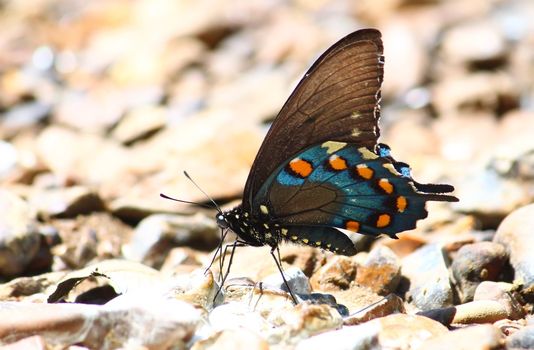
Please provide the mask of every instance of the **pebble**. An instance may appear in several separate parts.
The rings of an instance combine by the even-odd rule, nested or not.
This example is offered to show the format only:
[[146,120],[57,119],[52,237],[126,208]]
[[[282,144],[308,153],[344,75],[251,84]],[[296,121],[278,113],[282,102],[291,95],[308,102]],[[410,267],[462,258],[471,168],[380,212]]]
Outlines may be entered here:
[[514,109],[519,105],[519,92],[514,83],[513,77],[508,74],[501,72],[497,73],[479,72],[464,76],[453,78],[446,78],[441,81],[434,87],[433,94],[433,103],[440,114],[445,115],[462,115],[462,113],[476,114],[478,112],[486,112],[494,115],[501,114]]
[[489,68],[497,68],[499,64],[503,62],[507,54],[506,45],[504,37],[498,26],[490,20],[477,20],[475,21],[468,21],[456,26],[445,32],[443,39],[442,52],[449,64],[462,63],[470,68],[474,65]]
[[456,349],[475,350],[498,350],[503,349],[503,337],[497,328],[491,325],[476,325],[474,326],[447,332],[427,340],[422,343],[418,349],[425,350],[447,350],[452,348]]
[[503,282],[484,281],[478,285],[474,294],[474,300],[493,300],[498,302],[506,308],[507,312],[507,319],[516,320],[523,318],[526,313],[522,305],[524,302],[518,292],[513,290],[515,287],[511,284]]
[[503,246],[499,244],[491,242],[480,242],[466,245],[459,249],[451,264],[451,269],[452,275],[459,290],[459,296],[462,303],[473,300],[476,288],[483,281],[495,281],[501,274],[504,266],[508,259],[506,252]]
[[344,318],[343,323],[344,325],[349,326],[360,324],[371,320],[377,318],[386,316],[391,314],[402,313],[406,313],[403,300],[395,294],[391,294],[375,302],[362,309],[355,312]]
[[124,116],[113,130],[112,132],[112,136],[123,144],[130,144],[139,140],[147,137],[156,132],[165,126],[167,119],[166,110],[161,107],[151,106],[144,106],[133,110]]
[[[154,349],[167,349],[171,344],[184,348],[186,343],[191,339],[200,322],[200,313],[191,306],[181,301],[165,300],[144,300],[142,304],[137,300],[123,300],[122,304],[116,303],[103,306],[99,305],[63,304],[35,304],[7,302],[0,302],[0,318],[4,320],[0,326],[0,345],[20,340],[39,332],[47,343],[54,346],[79,344],[90,348],[107,349],[114,349],[118,346],[133,347],[146,347]],[[132,319],[137,320],[133,324]]]
[[2,156],[0,159],[0,180],[14,170],[17,164],[19,158],[17,150],[14,145],[6,141],[0,140],[0,153]]
[[476,323],[492,323],[506,318],[508,315],[506,308],[499,302],[491,300],[478,300],[459,305],[456,306],[456,313],[451,323],[467,324]]
[[157,214],[149,216],[141,221],[136,227],[129,242],[124,245],[122,250],[125,257],[135,261],[141,261],[151,266],[161,267],[165,258],[169,253],[171,249],[177,246],[186,246],[203,249],[216,247],[219,239],[219,234],[215,221],[207,217],[203,214],[199,213],[191,216],[164,214]]
[[506,343],[507,349],[512,350],[526,350],[534,348],[534,326],[530,325],[519,330],[511,335],[506,339]]
[[[293,266],[283,271],[286,280],[293,293],[300,294],[311,294],[311,289],[309,280],[303,272],[303,271],[296,267]],[[275,273],[271,275],[266,277],[262,281],[263,285],[268,288],[273,288],[282,290],[287,291],[287,288],[284,282],[280,273]]]
[[271,313],[268,318],[271,324],[276,325],[277,329],[273,332],[273,336],[279,337],[285,341],[295,344],[314,335],[338,328],[342,326],[343,322],[341,315],[333,308],[324,304],[320,305],[316,305],[304,302],[294,307],[287,309],[278,309]]
[[371,249],[371,251],[364,262],[358,265],[355,279],[356,283],[369,288],[374,292],[380,295],[387,295],[395,291],[401,279],[401,266],[400,261],[392,250],[384,246]]
[[32,193],[29,199],[29,204],[37,210],[40,217],[47,218],[73,218],[79,215],[86,215],[95,212],[103,211],[105,209],[103,201],[95,191],[83,186],[71,186],[73,187],[48,189],[36,191]]
[[396,314],[380,318],[355,326],[346,327],[314,336],[299,343],[296,349],[301,350],[325,349],[326,348],[334,350],[359,349],[392,348],[405,349],[414,348],[420,345],[426,339],[446,333],[448,329],[437,322],[422,316],[400,314]]
[[343,256],[333,256],[328,262],[312,275],[310,282],[313,289],[319,291],[328,291],[345,290],[349,288],[351,284],[355,279],[357,271],[357,265],[353,258]]
[[510,257],[510,262],[515,272],[514,279],[516,283],[522,284],[526,292],[530,294],[534,293],[534,257],[530,249],[534,246],[534,237],[531,232],[534,228],[534,204],[530,204],[518,209],[514,211],[505,218],[499,226],[493,240],[494,242],[502,244],[506,249]]
[[3,248],[0,251],[0,276],[4,277],[8,276],[13,277],[20,275],[30,264],[37,255],[41,244],[41,239],[37,229],[36,214],[34,209],[28,205],[28,203],[13,193],[4,189],[0,189],[0,244]]
[[56,234],[57,229],[58,242],[54,242],[50,244],[52,253],[56,258],[55,264],[58,269],[58,260],[62,261],[62,265],[73,269],[85,267],[89,263],[94,263],[96,258],[102,260],[121,257],[121,248],[128,240],[131,235],[132,228],[105,212],[98,213],[87,215],[80,215],[75,218],[57,219],[50,220],[53,229],[52,234]]
[[452,305],[453,297],[453,292],[449,280],[449,273],[447,267],[447,259],[443,250],[438,244],[428,244],[405,257],[402,262],[402,274],[409,280],[409,287],[407,291],[407,299],[417,307],[423,311]]

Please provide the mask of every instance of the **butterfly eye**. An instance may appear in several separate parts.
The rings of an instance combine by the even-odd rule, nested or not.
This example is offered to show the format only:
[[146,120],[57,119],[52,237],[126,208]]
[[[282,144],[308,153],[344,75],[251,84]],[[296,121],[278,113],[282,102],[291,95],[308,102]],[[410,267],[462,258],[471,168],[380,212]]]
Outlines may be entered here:
[[229,225],[226,219],[223,214],[218,214],[216,217],[216,221],[218,226],[223,229],[225,229],[229,227]]

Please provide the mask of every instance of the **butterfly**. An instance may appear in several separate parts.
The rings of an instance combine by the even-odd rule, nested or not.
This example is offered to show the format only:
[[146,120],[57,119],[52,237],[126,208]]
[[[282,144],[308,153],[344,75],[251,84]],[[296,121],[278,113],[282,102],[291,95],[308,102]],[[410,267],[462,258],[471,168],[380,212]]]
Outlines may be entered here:
[[273,122],[254,161],[244,189],[242,204],[228,211],[219,211],[216,217],[218,226],[224,230],[231,229],[237,236],[232,252],[238,246],[270,246],[273,257],[295,304],[296,299],[285,279],[279,261],[279,244],[284,241],[320,248],[338,254],[351,256],[357,253],[353,243],[340,229],[373,236],[386,235],[395,238],[397,233],[415,228],[417,221],[428,216],[424,205],[429,201],[459,201],[455,196],[444,194],[454,191],[453,186],[444,184],[422,184],[413,180],[408,164],[393,159],[388,145],[379,143],[380,90],[383,78],[383,47],[380,31],[373,29],[362,29],[354,32],[341,39],[320,56],[303,77]]

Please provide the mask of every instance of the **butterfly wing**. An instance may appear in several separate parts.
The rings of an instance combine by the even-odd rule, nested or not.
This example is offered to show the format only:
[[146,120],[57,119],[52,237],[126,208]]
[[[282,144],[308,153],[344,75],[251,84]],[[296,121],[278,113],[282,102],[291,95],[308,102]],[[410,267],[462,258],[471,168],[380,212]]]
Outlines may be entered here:
[[378,124],[379,112],[380,88],[383,78],[383,49],[380,32],[373,29],[363,29],[348,35],[329,48],[310,68],[289,98],[274,121],[255,159],[244,190],[243,207],[246,211],[257,213],[258,207],[253,205],[253,199],[272,173],[286,160],[311,145],[331,140],[353,143],[373,149],[379,135]]
[[[373,235],[386,234],[395,238],[397,233],[415,228],[417,221],[428,216],[425,207],[426,201],[457,201],[457,197],[436,193],[425,193],[418,190],[412,178],[399,172],[390,158],[382,157],[365,147],[359,145],[330,141],[309,148],[286,161],[269,178],[254,199],[254,206],[262,206],[268,209],[269,218],[283,227],[294,226],[321,226],[341,228],[360,233]],[[312,241],[311,236],[307,236],[306,230],[302,230],[298,238]],[[324,235],[322,242],[328,241],[328,237]]]

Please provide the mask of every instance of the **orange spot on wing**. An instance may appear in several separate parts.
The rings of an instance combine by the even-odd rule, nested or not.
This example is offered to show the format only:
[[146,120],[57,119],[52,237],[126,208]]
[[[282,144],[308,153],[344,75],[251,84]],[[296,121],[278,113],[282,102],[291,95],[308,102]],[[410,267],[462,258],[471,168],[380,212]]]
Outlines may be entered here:
[[345,227],[348,230],[354,232],[358,232],[360,227],[360,223],[359,222],[350,220],[346,222]]
[[396,201],[397,210],[400,212],[403,212],[406,208],[408,204],[406,197],[402,196],[399,196]]
[[305,160],[298,158],[294,158],[296,159],[291,160],[289,164],[290,169],[296,174],[304,178],[309,176],[312,172],[313,171],[313,167],[311,163]]
[[336,155],[334,155],[329,158],[329,164],[332,169],[335,170],[339,171],[347,169],[347,163],[345,159]]
[[376,227],[380,228],[385,227],[389,225],[391,221],[391,216],[387,214],[380,214],[377,220]]
[[385,179],[380,179],[378,183],[379,187],[383,190],[388,194],[394,193],[393,192],[394,188],[393,184],[390,183],[389,180]]
[[373,177],[374,173],[373,169],[369,168],[367,165],[361,164],[359,165],[357,165],[356,170],[357,174],[361,177],[367,180],[371,179]]

